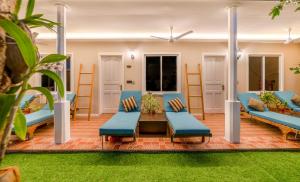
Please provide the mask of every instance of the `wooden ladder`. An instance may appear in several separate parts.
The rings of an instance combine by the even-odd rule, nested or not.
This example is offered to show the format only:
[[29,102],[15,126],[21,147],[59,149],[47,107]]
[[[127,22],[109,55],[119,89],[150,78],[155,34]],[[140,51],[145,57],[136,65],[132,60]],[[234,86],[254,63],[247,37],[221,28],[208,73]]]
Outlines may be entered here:
[[[93,64],[91,72],[83,72],[83,66],[81,63],[80,66],[78,80],[77,87],[77,91],[75,103],[74,114],[74,120],[76,120],[76,114],[77,110],[84,109],[88,109],[88,120],[90,121],[92,106],[93,93],[94,85],[95,66],[95,64]],[[78,106],[78,102],[79,98],[89,98],[89,100],[88,107],[80,107]],[[80,88],[83,86],[90,87],[90,90],[89,95],[81,95]],[[81,83],[81,76],[84,75],[90,75],[91,77],[91,82],[89,83]]]
[[[202,71],[201,66],[202,65],[198,64],[198,72],[196,73],[189,73],[188,70],[188,66],[189,65],[185,64],[185,70],[186,86],[187,96],[188,100],[187,105],[189,112],[194,109],[200,109],[200,113],[202,114],[202,119],[205,120],[204,105],[203,91],[202,82]],[[191,107],[191,98],[199,98],[200,100],[201,107]],[[200,91],[199,95],[191,95],[190,92],[190,87],[200,87]],[[197,84],[191,84],[189,80],[189,76],[199,76],[199,83]]]

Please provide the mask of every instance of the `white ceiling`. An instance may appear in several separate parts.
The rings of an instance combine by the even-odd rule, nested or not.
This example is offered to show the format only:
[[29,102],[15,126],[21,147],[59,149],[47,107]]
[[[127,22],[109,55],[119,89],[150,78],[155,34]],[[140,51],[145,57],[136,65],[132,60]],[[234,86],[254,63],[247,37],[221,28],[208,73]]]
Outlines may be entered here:
[[[150,35],[168,35],[169,31],[169,26],[173,24],[175,33],[181,33],[190,29],[196,32],[186,38],[188,39],[226,39],[227,33],[227,8],[229,4],[229,0],[130,0],[64,0],[68,7],[67,22],[67,30],[69,38],[80,39],[90,38],[107,39],[113,38],[142,39],[149,38]],[[287,27],[293,27],[292,37],[300,36],[300,12],[294,13],[294,7],[288,7],[283,11],[282,15],[274,20],[268,15],[271,9],[277,3],[272,1],[250,1],[240,0],[238,10],[238,33],[240,39],[267,40],[284,40],[287,36]],[[47,18],[54,20],[56,19],[56,12],[55,1],[47,0],[38,0],[35,8],[36,13],[44,13]],[[51,35],[49,31],[44,29],[36,31],[41,33],[40,38],[44,38],[55,37],[55,35]]]

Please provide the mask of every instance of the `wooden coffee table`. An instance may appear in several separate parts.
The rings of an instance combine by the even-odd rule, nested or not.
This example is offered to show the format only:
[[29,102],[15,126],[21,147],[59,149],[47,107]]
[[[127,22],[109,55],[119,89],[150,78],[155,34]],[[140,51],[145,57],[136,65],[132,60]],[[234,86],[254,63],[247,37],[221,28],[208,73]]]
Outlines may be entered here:
[[163,136],[161,135],[168,136],[169,136],[169,128],[168,121],[165,115],[165,113],[147,114],[142,113],[138,124],[138,132],[136,132],[140,135],[156,135]]

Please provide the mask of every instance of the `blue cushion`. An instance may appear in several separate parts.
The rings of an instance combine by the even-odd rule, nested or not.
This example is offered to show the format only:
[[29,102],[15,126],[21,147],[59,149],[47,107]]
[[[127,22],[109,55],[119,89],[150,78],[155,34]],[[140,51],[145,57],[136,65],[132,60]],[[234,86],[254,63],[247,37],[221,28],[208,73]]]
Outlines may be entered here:
[[70,100],[70,103],[73,103],[75,99],[76,94],[72,92],[67,92],[66,98],[69,102]]
[[[164,94],[163,97],[163,101],[165,112],[173,112],[173,110],[169,104],[168,102],[171,100],[176,98],[177,97],[181,100],[184,105],[186,106],[186,102],[182,94],[180,93],[166,93],[168,94]],[[181,112],[187,112],[187,109],[185,108],[180,111]]]
[[282,114],[269,111],[262,112],[254,111],[252,111],[248,112],[252,115],[262,118],[267,119],[265,120],[273,121],[273,122],[281,124],[295,129],[300,130],[300,118],[287,115]]
[[28,94],[24,95],[24,96],[21,101],[19,106],[22,110],[25,106],[26,104],[26,102],[28,102],[32,101],[35,97],[35,95],[31,94]]
[[111,119],[102,125],[99,130],[99,134],[102,135],[107,135],[128,136],[133,136],[135,132],[136,126],[137,128],[138,121],[140,117],[140,112],[118,112],[118,113],[114,115]]
[[166,112],[166,116],[168,120],[171,127],[173,128],[175,136],[185,136],[194,135],[192,136],[198,135],[203,136],[203,135],[207,136],[210,135],[210,129],[203,124],[193,116],[187,112]]
[[297,112],[300,112],[300,106],[298,106],[291,101],[291,100],[295,94],[294,92],[290,91],[277,91],[275,92],[274,93],[274,94],[280,101],[284,103],[287,102],[288,107],[293,110]]
[[[247,92],[243,93],[238,93],[238,98],[246,111],[246,112],[255,111],[256,111],[256,110],[248,106],[249,99],[252,98],[258,100],[260,100],[259,96],[255,93],[252,93]],[[265,107],[265,111],[268,111],[268,108]]]
[[119,111],[124,112],[125,110],[123,106],[122,101],[123,100],[132,96],[134,96],[138,106],[138,108],[130,112],[140,111],[141,109],[141,108],[142,92],[140,91],[122,91],[120,98],[119,107]]
[[54,115],[54,111],[50,111],[48,108],[48,104],[43,107],[43,108],[38,111],[28,114],[25,115],[26,119],[26,124],[27,126],[31,126],[38,123],[42,122],[53,117]]

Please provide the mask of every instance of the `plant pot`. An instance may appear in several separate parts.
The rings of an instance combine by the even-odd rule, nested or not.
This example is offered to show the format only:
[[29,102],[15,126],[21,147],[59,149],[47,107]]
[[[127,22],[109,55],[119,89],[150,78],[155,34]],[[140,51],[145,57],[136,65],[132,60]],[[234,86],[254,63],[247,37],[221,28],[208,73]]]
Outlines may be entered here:
[[22,78],[24,74],[28,71],[28,67],[25,62],[21,53],[15,41],[15,40],[12,39],[8,37],[6,37],[7,46],[6,53],[6,70],[8,74],[9,78],[10,77],[13,84],[16,84],[22,81]]
[[20,173],[18,168],[16,167],[5,167],[7,168],[0,169],[0,181],[3,182],[20,182]]

